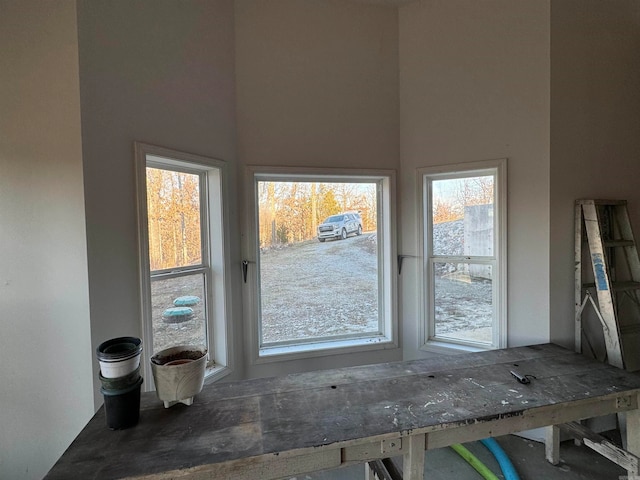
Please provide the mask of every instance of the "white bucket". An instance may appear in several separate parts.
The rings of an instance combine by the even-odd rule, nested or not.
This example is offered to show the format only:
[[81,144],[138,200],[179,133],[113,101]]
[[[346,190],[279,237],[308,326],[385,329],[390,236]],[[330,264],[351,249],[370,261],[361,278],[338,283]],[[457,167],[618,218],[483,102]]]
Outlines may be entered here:
[[106,341],[99,345],[96,351],[101,373],[104,378],[116,378],[128,375],[137,369],[140,364],[140,357],[142,350],[142,344],[140,339],[135,337],[118,337]]
[[104,378],[116,378],[128,375],[137,369],[140,364],[140,354],[125,360],[117,361],[107,361],[99,360],[100,368],[100,372]]
[[165,409],[177,403],[182,403],[186,405],[192,405],[193,397],[201,391],[203,387],[207,356],[207,350],[204,346],[182,345],[163,350],[155,354],[151,359],[151,365],[158,398],[163,401]]

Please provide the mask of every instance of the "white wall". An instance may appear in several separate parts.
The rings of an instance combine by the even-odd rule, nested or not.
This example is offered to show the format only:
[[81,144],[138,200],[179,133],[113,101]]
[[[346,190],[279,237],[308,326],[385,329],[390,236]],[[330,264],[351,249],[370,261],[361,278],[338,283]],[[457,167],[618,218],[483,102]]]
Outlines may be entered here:
[[[235,2],[238,139],[238,155],[240,172],[248,165],[367,168],[399,169],[397,9],[341,0],[316,1],[306,0],[283,0],[267,2],[240,0]],[[398,348],[370,353],[343,354],[264,365],[247,365],[247,376],[275,375],[289,372],[397,360],[402,356]],[[253,259],[252,249],[245,244],[245,258]]]
[[[106,2],[79,0],[78,5],[78,22],[85,196],[86,201],[89,279],[91,306],[92,348],[109,338],[125,335],[141,336],[136,205],[134,178],[133,141],[138,141],[220,159],[230,163],[231,185],[235,185],[235,121],[233,4],[231,0],[194,0],[187,2],[168,0],[115,0]],[[238,270],[232,270],[234,299],[233,319],[241,326],[238,295],[240,282],[238,226],[232,222],[231,257]],[[231,197],[231,222],[237,221],[236,201]],[[96,404],[101,402],[96,377]],[[145,352],[144,359],[153,353]]]
[[82,173],[78,71],[78,53],[75,2],[70,0],[34,3],[17,0],[0,0],[0,177],[0,348],[0,479],[39,479],[46,473],[93,413],[92,376]]
[[551,17],[552,46],[551,51],[551,180],[550,293],[552,329],[551,336],[553,341],[572,347],[574,336],[573,318],[574,314],[573,256],[574,252],[574,200],[581,198],[627,199],[636,240],[640,239],[640,193],[638,186],[640,176],[640,24],[640,3],[636,0],[618,0],[611,2],[596,0],[564,0],[552,2]]
[[[508,157],[508,344],[512,346],[549,341],[549,264],[549,88],[550,62],[549,1],[503,0],[446,0],[432,1],[423,0],[400,8],[400,110],[402,239],[399,253],[418,256],[416,204],[416,168],[420,167]],[[405,359],[419,356],[418,303],[420,295],[416,289],[419,261],[409,259],[403,267],[401,300]]]

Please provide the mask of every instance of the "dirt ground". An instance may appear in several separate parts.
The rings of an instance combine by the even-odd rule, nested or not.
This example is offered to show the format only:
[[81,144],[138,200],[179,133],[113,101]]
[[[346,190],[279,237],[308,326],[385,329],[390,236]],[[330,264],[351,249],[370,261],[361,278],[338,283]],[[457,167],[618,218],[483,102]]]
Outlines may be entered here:
[[445,276],[436,279],[436,335],[443,335],[460,340],[472,341],[491,342],[492,331],[491,327],[492,319],[492,282],[481,278],[470,279],[465,277],[449,278]]
[[315,240],[277,249],[268,250],[261,254],[262,332],[264,342],[275,342],[294,339],[307,339],[328,336],[378,332],[378,300],[376,234],[364,234],[360,236],[351,236],[344,240],[328,240],[322,244]]
[[[198,274],[189,276],[152,282],[151,289],[152,297],[153,335],[154,339],[153,354],[163,349],[179,345],[189,344],[206,345],[206,328],[204,318],[204,295],[202,277]],[[173,301],[180,296],[196,296],[202,300],[189,308],[193,308],[194,316],[184,322],[170,323],[163,319],[163,314],[166,309],[174,307]],[[148,352],[150,357],[152,352]]]
[[[267,342],[294,339],[307,339],[319,336],[377,332],[377,318],[378,312],[376,235],[366,234],[359,237],[353,236],[346,239],[321,243],[314,241],[265,252],[261,255],[262,277],[263,338]],[[491,341],[492,295],[492,281],[465,276],[445,275],[437,278],[436,291],[438,306],[436,310],[437,334],[463,340]]]

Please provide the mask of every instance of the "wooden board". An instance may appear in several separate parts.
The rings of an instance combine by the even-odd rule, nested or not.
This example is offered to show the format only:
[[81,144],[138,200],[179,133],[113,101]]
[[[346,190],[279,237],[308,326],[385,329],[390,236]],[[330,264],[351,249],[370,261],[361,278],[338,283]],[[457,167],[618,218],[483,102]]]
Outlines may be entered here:
[[[167,478],[189,474],[196,478],[259,478],[272,478],[339,466],[347,463],[388,456],[393,453],[408,455],[424,440],[408,439],[395,445],[384,441],[425,434],[427,449],[488,434],[485,428],[469,426],[490,426],[488,431],[505,433],[592,416],[585,409],[601,414],[596,404],[607,413],[635,409],[640,388],[640,376],[594,361],[554,345],[547,344],[421,360],[330,370],[205,386],[191,406],[177,405],[166,410],[153,393],[143,394],[139,425],[129,430],[111,431],[105,427],[104,410],[100,409],[49,473],[48,479],[81,478],[107,479],[128,478]],[[514,370],[537,377],[528,385],[519,384],[509,372]]]

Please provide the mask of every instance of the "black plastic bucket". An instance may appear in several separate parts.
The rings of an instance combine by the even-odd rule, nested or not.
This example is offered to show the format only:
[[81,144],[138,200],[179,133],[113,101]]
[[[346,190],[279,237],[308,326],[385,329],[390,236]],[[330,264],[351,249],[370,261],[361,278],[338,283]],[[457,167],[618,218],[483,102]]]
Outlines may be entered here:
[[106,341],[100,344],[96,350],[98,360],[110,362],[126,360],[127,359],[141,354],[142,348],[141,340],[136,337],[118,337]]
[[134,371],[126,375],[120,377],[112,378],[105,378],[100,371],[98,375],[104,390],[124,390],[135,385],[138,381],[140,377],[140,371],[141,367],[139,365]]
[[107,427],[113,430],[124,429],[135,426],[139,422],[140,402],[140,392],[143,379],[141,376],[136,383],[124,389],[110,389],[100,388],[104,398],[104,405]]

